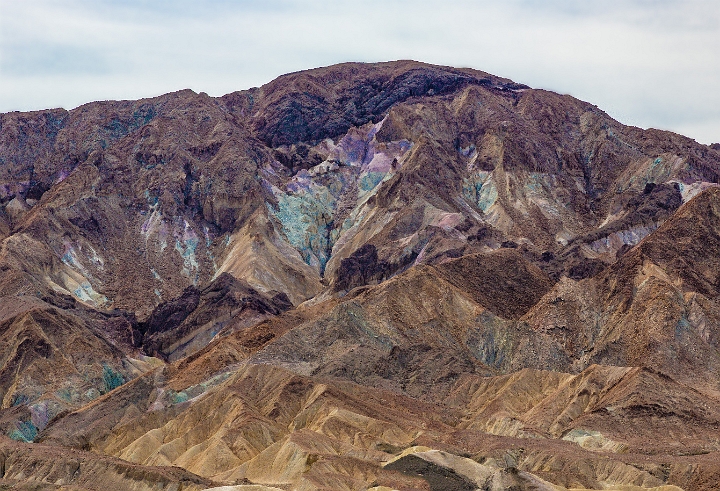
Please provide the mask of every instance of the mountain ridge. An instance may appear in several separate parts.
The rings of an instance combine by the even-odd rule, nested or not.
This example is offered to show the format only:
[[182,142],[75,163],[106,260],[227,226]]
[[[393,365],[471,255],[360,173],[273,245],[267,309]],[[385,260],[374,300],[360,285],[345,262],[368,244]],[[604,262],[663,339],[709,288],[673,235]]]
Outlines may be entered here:
[[233,486],[237,489],[626,489],[714,489],[720,397],[720,247],[717,216],[720,212],[720,150],[674,133],[623,126],[592,104],[479,71],[400,61],[375,64],[348,63],[285,75],[261,87],[214,97],[188,89],[148,99],[89,103],[74,109],[0,114],[0,430],[16,441],[38,442],[35,447],[0,439],[0,451],[21,470],[5,473],[9,485],[32,488],[25,465],[48,465],[47,449],[75,448],[80,474],[37,471],[43,489],[98,489],[91,481],[119,484],[117,457],[126,461],[136,489]]

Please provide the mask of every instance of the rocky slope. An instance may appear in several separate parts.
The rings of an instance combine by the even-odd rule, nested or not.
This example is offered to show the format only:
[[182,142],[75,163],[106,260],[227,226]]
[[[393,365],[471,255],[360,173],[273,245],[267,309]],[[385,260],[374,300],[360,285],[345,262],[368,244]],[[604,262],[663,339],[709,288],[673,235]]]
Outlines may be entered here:
[[[720,333],[720,150],[671,133],[623,126],[591,104],[476,71],[406,61],[376,64],[345,64],[286,75],[262,87],[214,98],[187,90],[146,100],[97,102],[76,109],[0,114],[0,429],[13,440],[1,440],[3,486],[56,489],[206,489],[432,489],[716,489],[719,469]],[[68,459],[82,463],[80,473],[48,456],[69,446]]]

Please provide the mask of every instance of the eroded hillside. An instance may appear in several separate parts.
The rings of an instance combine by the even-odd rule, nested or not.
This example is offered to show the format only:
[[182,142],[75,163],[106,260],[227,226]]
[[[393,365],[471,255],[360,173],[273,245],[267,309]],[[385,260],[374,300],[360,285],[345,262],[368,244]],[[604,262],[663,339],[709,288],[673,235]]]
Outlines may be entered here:
[[0,114],[0,377],[2,486],[32,489],[202,489],[366,490],[563,489],[684,490],[717,489],[720,418],[720,150],[672,133],[624,126],[591,104],[481,72],[405,61],[379,64],[345,64],[286,75],[262,87],[214,98],[187,90],[151,99],[92,103],[73,109]]

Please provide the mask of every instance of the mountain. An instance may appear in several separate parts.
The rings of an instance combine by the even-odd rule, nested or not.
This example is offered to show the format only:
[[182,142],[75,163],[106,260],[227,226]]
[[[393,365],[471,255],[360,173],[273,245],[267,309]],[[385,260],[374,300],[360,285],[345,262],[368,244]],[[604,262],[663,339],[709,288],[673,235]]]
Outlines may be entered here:
[[720,149],[672,133],[624,126],[591,104],[474,70],[403,61],[374,64],[349,63],[285,75],[266,85],[216,98],[186,90],[145,100],[93,102],[75,109],[0,114],[0,411],[2,486],[32,489],[228,489],[367,490],[541,489],[710,490],[719,483],[720,319]]

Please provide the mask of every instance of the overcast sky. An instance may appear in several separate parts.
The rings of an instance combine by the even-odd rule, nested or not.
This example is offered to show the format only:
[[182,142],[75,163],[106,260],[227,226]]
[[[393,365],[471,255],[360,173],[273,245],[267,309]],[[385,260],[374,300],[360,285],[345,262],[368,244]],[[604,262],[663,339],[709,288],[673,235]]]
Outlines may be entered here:
[[0,0],[0,112],[58,107],[72,108],[93,100],[144,98],[188,87],[214,96],[263,84],[284,73],[346,61],[379,61],[411,59],[446,65],[472,67],[536,87],[569,94],[597,105],[625,124],[674,130],[704,143],[720,142],[720,0],[444,0],[367,0],[350,2],[331,0]]

